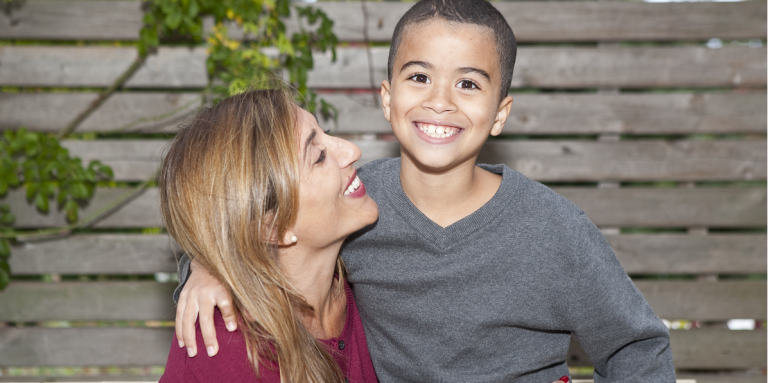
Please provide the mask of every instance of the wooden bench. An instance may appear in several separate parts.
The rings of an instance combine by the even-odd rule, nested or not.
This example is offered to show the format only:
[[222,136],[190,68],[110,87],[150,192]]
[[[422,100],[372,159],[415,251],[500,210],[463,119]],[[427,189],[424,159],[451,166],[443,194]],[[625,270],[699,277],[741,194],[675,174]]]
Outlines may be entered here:
[[[706,382],[765,383],[766,351],[766,34],[766,2],[708,3],[571,2],[496,2],[521,42],[511,92],[515,100],[503,137],[487,142],[480,161],[506,164],[550,186],[582,208],[605,233],[625,269],[662,319],[689,329],[671,329],[672,350],[680,378]],[[173,333],[174,306],[170,298],[175,282],[160,282],[175,272],[177,248],[156,229],[161,226],[156,189],[151,188],[93,226],[66,239],[16,244],[10,262],[16,278],[0,297],[0,381],[32,381],[40,377],[8,376],[11,367],[89,366],[99,371],[68,377],[52,372],[45,379],[117,380],[158,379],[152,376],[126,376],[129,366],[163,366]],[[23,125],[35,131],[58,131],[97,96],[91,89],[107,87],[134,60],[136,50],[99,41],[135,41],[142,21],[139,1],[95,1],[30,0],[9,6],[0,21],[0,129],[12,129]],[[126,85],[83,123],[78,132],[110,133],[89,141],[65,141],[72,153],[84,159],[99,159],[112,166],[119,182],[139,182],[151,176],[178,121],[193,111],[206,80],[204,48],[162,47]],[[371,42],[387,42],[396,22],[410,3],[319,2],[336,23],[335,29],[341,41],[355,43],[338,49],[338,61],[332,64],[328,55],[318,55],[309,85],[340,110],[339,122],[326,124],[335,134],[355,141],[363,151],[362,162],[400,154],[381,113],[375,88],[386,75],[387,46],[373,45],[368,63],[363,25]],[[27,204],[22,193],[10,192],[5,198],[17,216],[17,228],[43,228],[64,224],[63,213],[39,214]],[[126,190],[122,188],[101,188],[84,214],[99,208]],[[725,322],[734,319],[757,319],[760,328],[749,331],[729,331]],[[572,367],[590,364],[575,343],[567,361]],[[117,374],[99,369],[116,365]],[[151,122],[147,117],[167,115]]]

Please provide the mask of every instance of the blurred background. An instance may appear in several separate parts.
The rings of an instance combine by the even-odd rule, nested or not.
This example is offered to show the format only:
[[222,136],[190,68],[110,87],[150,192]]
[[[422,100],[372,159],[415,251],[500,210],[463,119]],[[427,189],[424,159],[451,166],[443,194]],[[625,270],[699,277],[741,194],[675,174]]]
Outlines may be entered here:
[[[399,155],[399,148],[379,107],[379,83],[385,79],[390,36],[398,19],[412,2],[282,2],[291,16],[275,11],[252,12],[254,1],[169,0],[135,1],[97,0],[3,0],[0,18],[0,194],[0,381],[55,381],[156,380],[162,373],[173,332],[177,248],[161,228],[154,174],[164,149],[180,123],[204,103],[248,85],[240,79],[280,70],[302,93],[304,106],[316,111],[324,128],[361,146],[364,162]],[[493,4],[505,15],[519,40],[518,58],[510,92],[515,101],[502,136],[488,140],[479,162],[503,163],[548,186],[580,206],[607,237],[628,274],[670,329],[678,376],[704,382],[766,382],[766,2],[498,1]],[[242,32],[268,18],[283,19],[288,43]],[[591,364],[575,342],[567,360],[575,376],[592,376]],[[303,9],[320,9],[333,23],[332,33],[323,16]],[[316,24],[298,14],[318,16]]]

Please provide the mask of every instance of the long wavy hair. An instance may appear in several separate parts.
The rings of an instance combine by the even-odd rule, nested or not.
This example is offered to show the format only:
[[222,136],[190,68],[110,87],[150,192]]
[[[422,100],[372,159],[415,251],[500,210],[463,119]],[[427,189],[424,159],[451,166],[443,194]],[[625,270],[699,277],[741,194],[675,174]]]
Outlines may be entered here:
[[[258,377],[260,360],[276,362],[283,382],[343,382],[343,374],[328,350],[310,334],[300,320],[302,310],[314,310],[296,290],[279,267],[277,246],[271,238],[284,238],[289,227],[295,222],[299,205],[299,164],[297,144],[297,108],[288,90],[280,88],[249,91],[223,100],[216,105],[205,108],[175,136],[163,161],[159,182],[160,199],[163,221],[170,235],[192,259],[220,281],[232,295],[246,341],[249,359]],[[244,319],[243,312],[249,313],[252,321]],[[344,267],[339,259],[336,264],[339,271]]]

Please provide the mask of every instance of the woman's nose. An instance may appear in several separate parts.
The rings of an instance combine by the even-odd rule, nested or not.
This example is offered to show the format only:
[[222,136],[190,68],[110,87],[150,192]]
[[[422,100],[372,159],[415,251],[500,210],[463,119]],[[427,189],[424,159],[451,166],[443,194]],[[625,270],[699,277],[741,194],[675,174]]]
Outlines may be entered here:
[[338,153],[338,160],[340,168],[345,168],[350,165],[357,161],[361,158],[361,150],[353,143],[344,139],[334,137],[333,139],[336,141]]

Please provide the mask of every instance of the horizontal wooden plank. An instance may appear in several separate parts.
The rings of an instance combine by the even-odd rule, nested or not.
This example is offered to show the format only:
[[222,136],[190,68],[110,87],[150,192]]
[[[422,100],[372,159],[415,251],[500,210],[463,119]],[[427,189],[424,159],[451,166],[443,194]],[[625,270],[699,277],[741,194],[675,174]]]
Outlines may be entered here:
[[626,272],[633,275],[644,274],[729,274],[762,273],[768,266],[768,255],[766,251],[766,236],[758,234],[713,234],[704,236],[698,235],[670,234],[628,234],[626,235],[607,235],[606,237]]
[[[761,180],[767,177],[765,140],[668,141],[656,140],[641,140],[610,142],[548,140],[544,141],[492,140],[485,144],[478,159],[479,163],[503,163],[533,179],[541,181],[589,181],[610,180],[633,181],[663,180],[684,181],[744,180]],[[153,175],[168,144],[165,140],[99,140],[95,141],[66,141],[63,145],[69,149],[71,154],[79,157],[86,161],[99,160],[112,167],[115,172],[115,179],[135,181],[145,179]],[[374,159],[399,156],[399,145],[394,141],[353,140],[361,147],[364,157],[359,161],[358,166]]]
[[554,188],[554,190],[584,210],[589,218],[598,226],[629,227],[738,227],[753,226],[764,227],[766,223],[766,191],[762,188],[703,188],[693,189],[671,188],[660,189],[638,188],[606,189],[571,188]]
[[[59,320],[75,321],[162,320],[174,320],[175,309],[171,297],[176,284],[151,282],[70,282],[52,283],[12,282],[0,296],[0,321],[16,321],[25,322]],[[671,320],[724,320],[744,318],[766,319],[766,283],[762,281],[729,281],[715,282],[679,281],[635,281],[636,285],[659,317]]]
[[92,235],[76,235],[69,237],[51,240],[19,243],[13,246],[9,262],[13,275],[33,275],[55,273],[67,275],[100,274],[110,274],[114,275],[149,274],[160,272],[177,272],[176,256],[181,252],[177,244],[164,235],[116,234],[96,234]]
[[165,365],[173,338],[173,328],[19,328],[7,327],[0,329],[0,366],[108,366]]
[[172,295],[177,283],[159,283],[151,281],[133,282],[108,281],[110,282],[68,282],[52,283],[12,282],[0,296],[0,321],[16,321],[25,322],[54,320],[75,321],[85,321],[158,320],[173,321],[175,317],[175,307]]
[[[176,255],[181,251],[164,235],[113,234],[96,234],[92,235],[79,235],[53,240],[21,243],[13,247],[10,263],[14,275],[34,275],[50,273],[69,274],[147,274],[176,271]],[[704,236],[676,234],[628,234],[606,236],[625,270],[631,275],[650,274],[747,274],[766,269],[766,236],[750,234],[715,234]]]
[[634,282],[659,317],[671,320],[724,320],[745,318],[765,320],[767,307],[766,283],[762,281],[722,281],[718,282],[676,281],[646,281],[640,280]]
[[[718,93],[586,94],[515,94],[510,116],[502,133],[539,135],[554,134],[592,134],[609,133],[632,134],[765,133],[767,100],[765,92],[741,93]],[[78,132],[106,132],[121,128],[133,132],[174,132],[182,119],[192,114],[198,106],[199,95],[195,93],[130,92],[115,94],[81,124]],[[58,131],[98,96],[93,93],[15,93],[0,95],[0,129],[13,129],[22,126],[38,131]],[[336,133],[350,134],[363,133],[391,133],[390,124],[383,117],[378,96],[373,93],[324,93],[320,96],[340,110],[338,122],[330,121],[321,123]]]
[[[608,87],[631,88],[664,87],[766,87],[766,49],[731,47],[712,49],[701,47],[605,47],[601,48],[579,47],[520,47],[518,54],[516,69],[512,82],[512,87],[573,88],[603,88]],[[84,47],[52,46],[0,46],[0,85],[12,86],[89,87],[102,87],[110,85],[130,64],[137,54],[134,48],[88,46]],[[387,47],[371,47],[373,78],[369,78],[368,59],[364,48],[349,47],[337,49],[338,61],[332,64],[330,52],[315,54],[315,68],[309,74],[308,86],[315,88],[378,88],[381,81],[386,78]],[[204,48],[161,48],[125,85],[129,88],[203,88],[207,80]]]
[[[626,2],[607,3],[580,1],[549,3],[530,2],[500,3],[494,4],[510,23],[519,42],[626,40],[700,40],[715,37],[726,39],[762,38],[766,36],[764,21],[760,16],[766,14],[766,7],[762,2],[657,4]],[[0,38],[9,39],[81,40],[136,40],[142,24],[139,1],[27,1],[10,8],[0,21]],[[412,4],[408,3],[365,3],[365,13],[361,2],[320,2],[312,5],[324,10],[335,23],[334,31],[341,41],[363,41],[366,21],[369,39],[373,41],[389,41],[397,21]],[[288,22],[289,29],[295,29],[295,22]]]
[[[635,188],[603,189],[568,187],[553,189],[584,210],[591,220],[598,226],[623,227],[766,227],[766,190],[762,188]],[[103,228],[157,227],[162,225],[157,204],[157,189],[147,189],[138,197],[116,209],[114,213],[95,223],[92,227]],[[15,226],[21,228],[45,227],[65,225],[64,213],[53,210],[47,214],[41,214],[26,202],[24,192],[14,191],[8,193],[0,202],[9,203],[16,217]],[[98,189],[89,205],[81,210],[82,216],[109,203],[124,193],[127,189]]]
[[[24,366],[87,365],[92,366],[165,365],[174,329],[163,328],[0,328],[0,366]],[[766,358],[766,330],[746,331],[712,330],[677,330],[670,333],[674,361],[677,368],[696,368],[704,370],[764,367]]]
[[696,369],[709,370],[766,367],[766,338],[767,334],[765,330],[743,331],[713,330],[676,330],[670,331],[670,336],[675,367],[679,369]]
[[[670,342],[675,366],[678,370],[683,369],[698,370],[702,372],[709,370],[738,369],[766,367],[766,330],[742,331],[735,331],[720,329],[698,329],[696,330],[670,330]],[[586,366],[591,365],[585,353],[578,344],[573,338],[567,359],[569,366]],[[721,382],[732,382],[726,378]],[[733,382],[740,382],[740,380],[733,380]]]

